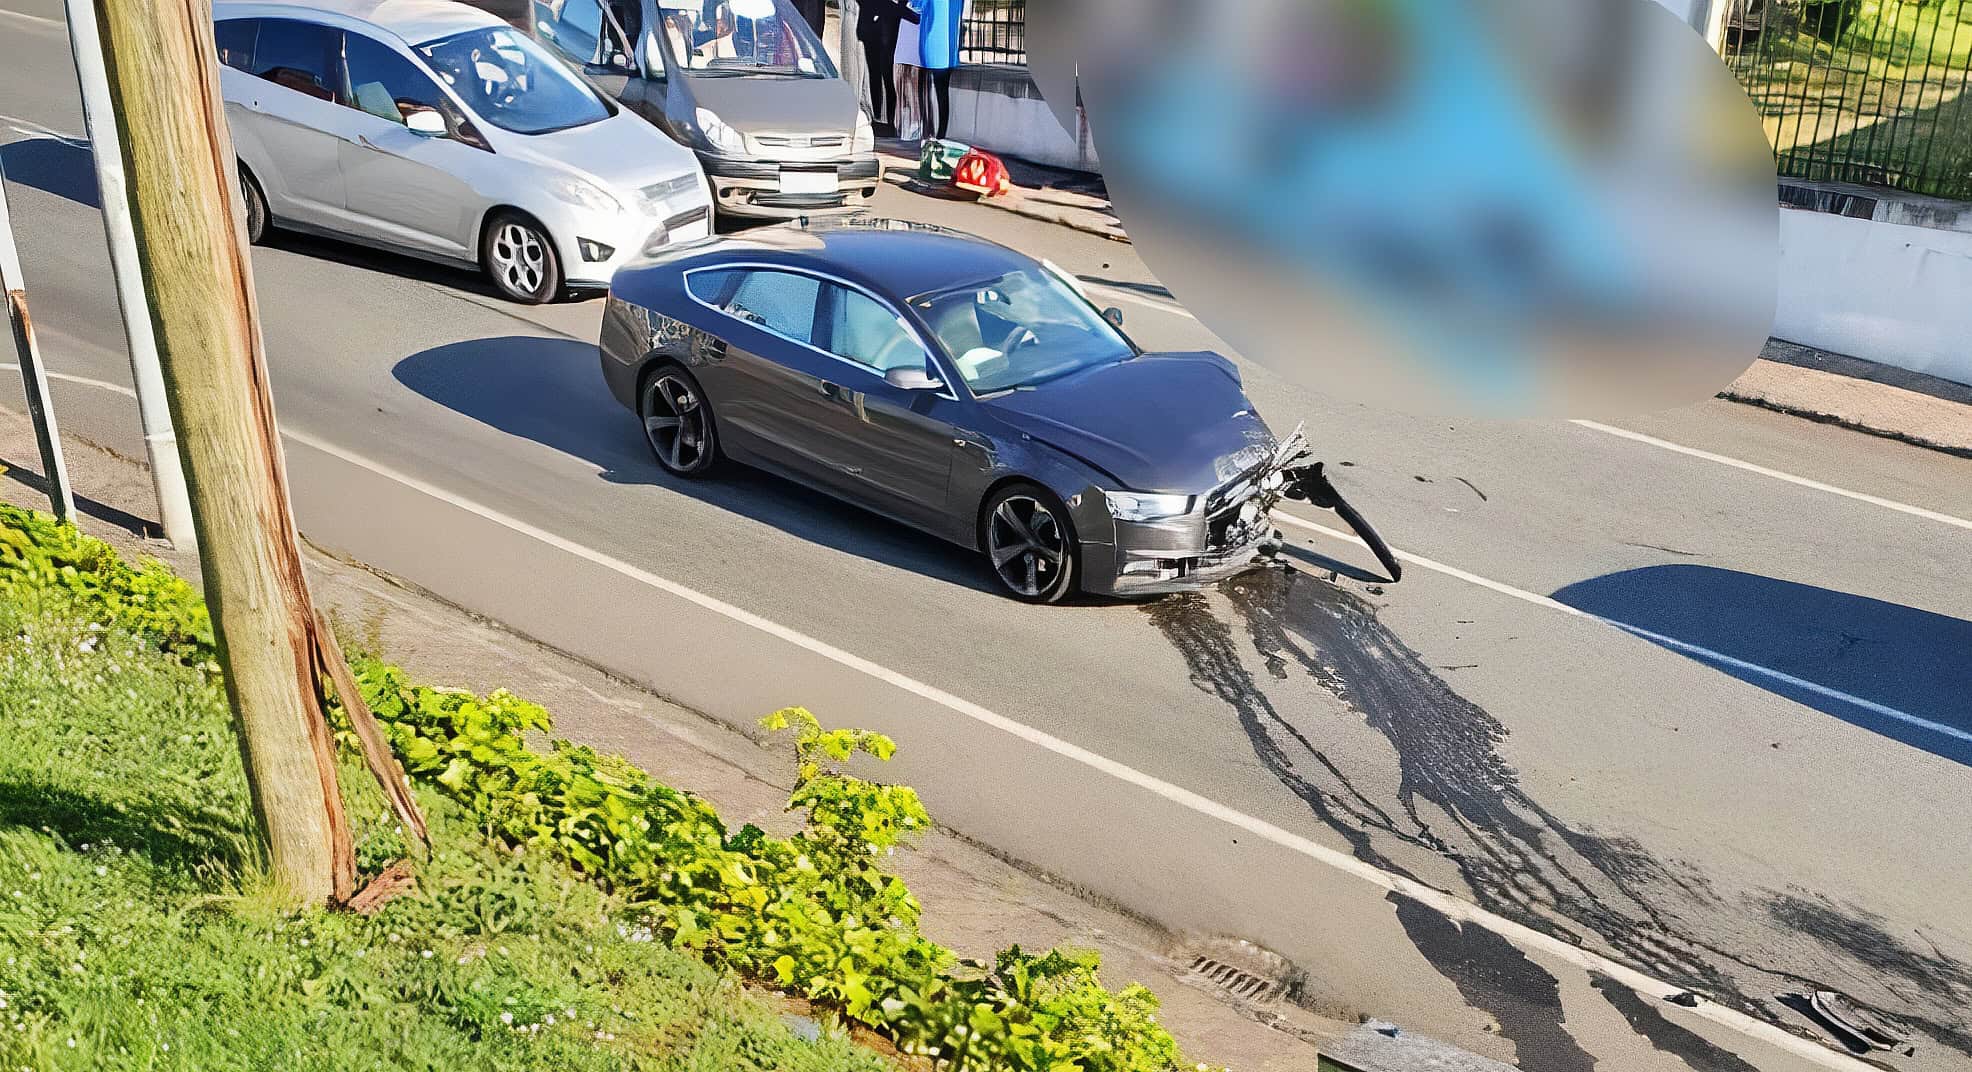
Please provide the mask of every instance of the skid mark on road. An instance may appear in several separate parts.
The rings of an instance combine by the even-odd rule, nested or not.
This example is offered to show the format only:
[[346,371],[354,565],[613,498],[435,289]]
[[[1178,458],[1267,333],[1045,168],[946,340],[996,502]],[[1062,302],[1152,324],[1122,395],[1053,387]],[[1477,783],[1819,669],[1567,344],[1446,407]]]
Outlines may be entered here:
[[1469,1005],[1489,1012],[1498,1024],[1500,1034],[1516,1043],[1515,1061],[1522,1069],[1540,1069],[1546,1072],[1592,1072],[1597,1066],[1596,1058],[1582,1050],[1566,1029],[1558,981],[1510,944],[1482,928],[1463,926],[1393,893],[1387,897],[1408,937],[1426,958],[1451,981]]
[[[1661,859],[1633,838],[1608,836],[1568,824],[1530,793],[1500,751],[1508,731],[1494,715],[1457,693],[1377,618],[1375,606],[1354,592],[1294,571],[1269,569],[1226,582],[1218,593],[1232,613],[1225,619],[1213,612],[1220,600],[1200,593],[1155,603],[1145,610],[1183,659],[1194,683],[1232,707],[1261,762],[1368,864],[1416,879],[1420,848],[1453,864],[1468,896],[1485,909],[1565,941],[1613,950],[1620,960],[1763,1018],[1782,1019],[1771,998],[1779,989],[1809,987],[1806,973],[1834,968],[1830,958],[1812,957],[1812,967],[1797,969],[1760,963],[1737,950],[1766,948],[1766,939],[1794,925],[1720,894],[1688,863]],[[1941,1016],[1963,996],[1941,953],[1938,963],[1886,955],[1864,960],[1869,947],[1858,941],[1828,951],[1864,970],[1853,973],[1876,982],[1859,1001],[1935,1010]],[[1368,785],[1337,766],[1323,748],[1354,728],[1349,724],[1317,723],[1306,712],[1334,708],[1305,699],[1309,685],[1339,702],[1393,749],[1399,773],[1393,786]],[[1472,986],[1470,963],[1419,947],[1462,990]],[[1265,690],[1233,638],[1241,631],[1273,687]],[[1949,1028],[1926,1032],[1947,1045],[1972,1053]],[[1514,1007],[1482,1005],[1508,1028]],[[1555,1040],[1514,1038],[1516,1042],[1551,1049]],[[1853,934],[1856,920],[1819,929]],[[1502,962],[1500,979],[1523,978]],[[1539,994],[1520,992],[1516,1001],[1542,1000]]]

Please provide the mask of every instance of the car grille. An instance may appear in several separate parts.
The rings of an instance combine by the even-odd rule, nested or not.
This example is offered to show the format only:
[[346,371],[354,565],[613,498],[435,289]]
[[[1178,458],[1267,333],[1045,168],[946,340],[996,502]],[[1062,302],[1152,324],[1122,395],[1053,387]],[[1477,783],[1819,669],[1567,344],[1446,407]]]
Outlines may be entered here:
[[1260,493],[1273,464],[1270,460],[1256,465],[1208,494],[1205,501],[1208,553],[1221,553],[1233,546],[1244,544],[1253,536],[1252,525],[1241,523],[1240,508]]
[[755,136],[755,143],[764,148],[840,148],[848,143],[848,139],[841,135],[762,134]]
[[645,200],[652,203],[661,203],[687,191],[693,190],[699,187],[699,179],[695,173],[686,173],[672,179],[644,187],[640,192]]

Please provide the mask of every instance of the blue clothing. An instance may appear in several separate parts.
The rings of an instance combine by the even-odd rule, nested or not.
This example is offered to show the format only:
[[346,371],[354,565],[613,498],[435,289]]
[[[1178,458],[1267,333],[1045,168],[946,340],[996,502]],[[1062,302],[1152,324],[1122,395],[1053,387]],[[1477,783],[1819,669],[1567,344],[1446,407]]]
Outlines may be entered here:
[[916,6],[921,11],[919,27],[923,65],[928,70],[947,70],[959,66],[959,61],[964,0],[922,0]]

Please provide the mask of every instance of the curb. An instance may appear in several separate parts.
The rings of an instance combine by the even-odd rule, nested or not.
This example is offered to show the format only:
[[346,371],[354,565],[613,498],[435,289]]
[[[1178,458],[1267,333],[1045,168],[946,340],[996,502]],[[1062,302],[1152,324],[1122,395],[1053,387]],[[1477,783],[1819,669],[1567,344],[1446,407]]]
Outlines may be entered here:
[[1742,392],[1729,388],[1715,396],[1720,399],[1796,418],[1833,426],[1961,458],[1972,459],[1972,448],[1941,442],[1919,434],[1887,427],[1809,407],[1795,405],[1761,395]]

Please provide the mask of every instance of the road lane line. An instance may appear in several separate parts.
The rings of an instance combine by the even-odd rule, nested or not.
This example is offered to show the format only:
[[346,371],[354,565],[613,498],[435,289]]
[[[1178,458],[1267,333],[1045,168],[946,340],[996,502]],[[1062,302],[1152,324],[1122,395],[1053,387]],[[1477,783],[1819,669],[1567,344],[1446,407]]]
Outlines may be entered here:
[[[1478,926],[1524,948],[1539,951],[1581,970],[1606,974],[1643,996],[1663,1000],[1686,991],[1604,956],[1478,907],[1441,890],[1380,869],[1342,852],[1025,724],[818,639],[357,454],[305,432],[283,430],[283,437],[653,589],[658,590],[922,699],[1203,816],[1211,818],[1380,889],[1421,902],[1449,919]],[[1774,1025],[1708,1000],[1687,1011],[1821,1067],[1846,1072],[1869,1072],[1868,1066]],[[135,397],[132,389],[105,381],[51,372],[51,378]]]
[[[1487,578],[1410,552],[1392,550],[1401,561],[1466,582],[1521,601],[1602,624],[1706,662],[1716,664],[1841,702],[1898,722],[1972,745],[1972,732],[1931,720],[1780,671],[1733,657],[1723,653],[1577,608],[1548,597]],[[1360,546],[1366,546],[1358,536],[1282,511],[1275,511],[1275,520]]]
[[10,9],[0,8],[0,21],[9,21],[16,20],[38,29],[66,31],[67,25],[64,20],[17,11]]
[[1963,529],[1972,530],[1972,520],[1942,513],[1889,499],[1854,491],[1714,453],[1697,449],[1625,429],[1587,420],[1574,420],[1569,423],[1585,428],[1668,451],[1728,466],[1807,488],[1847,498]]

